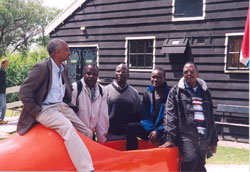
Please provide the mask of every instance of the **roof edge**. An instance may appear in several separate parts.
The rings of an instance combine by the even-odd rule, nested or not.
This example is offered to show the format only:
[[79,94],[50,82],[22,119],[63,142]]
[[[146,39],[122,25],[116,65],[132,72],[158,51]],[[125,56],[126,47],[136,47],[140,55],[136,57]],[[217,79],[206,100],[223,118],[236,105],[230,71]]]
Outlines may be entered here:
[[45,27],[45,35],[48,35],[67,18],[77,9],[87,0],[75,0],[73,3],[57,16]]

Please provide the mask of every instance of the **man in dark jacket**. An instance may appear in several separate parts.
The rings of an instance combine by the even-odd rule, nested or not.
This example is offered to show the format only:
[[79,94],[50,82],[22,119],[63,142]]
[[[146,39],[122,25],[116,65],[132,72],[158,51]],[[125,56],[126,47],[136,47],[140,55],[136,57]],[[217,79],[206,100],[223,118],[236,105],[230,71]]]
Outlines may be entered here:
[[6,124],[9,122],[4,120],[6,109],[6,70],[8,66],[8,61],[7,59],[3,59],[1,62],[0,75],[0,124]]
[[160,147],[170,147],[175,145],[179,147],[181,156],[183,156],[181,164],[181,171],[206,171],[205,166],[205,160],[207,154],[216,153],[216,148],[218,140],[215,123],[214,122],[211,95],[208,89],[204,80],[198,78],[198,70],[196,65],[192,62],[188,62],[184,65],[183,72],[184,77],[180,79],[177,85],[173,86],[169,93],[169,96],[167,100],[165,121],[164,126],[166,130],[167,135],[165,144]]
[[24,106],[21,113],[17,126],[17,132],[21,135],[23,135],[29,131],[32,127],[32,126],[38,122],[44,126],[55,130],[63,139],[65,144],[66,149],[77,171],[89,171],[93,170],[93,164],[89,153],[85,145],[76,131],[75,128],[87,137],[92,138],[92,132],[83,124],[70,107],[72,106],[71,101],[72,88],[70,78],[69,80],[67,67],[64,63],[68,58],[70,54],[69,48],[66,42],[60,39],[52,39],[48,46],[48,50],[50,58],[42,62],[37,64],[32,68],[24,82],[22,84],[19,92],[21,100]]
[[165,105],[167,98],[169,90],[166,82],[165,81],[165,71],[161,68],[155,68],[151,74],[151,81],[152,85],[149,86],[144,93],[143,100],[140,112],[141,112],[142,119],[141,123],[132,123],[128,124],[126,135],[127,135],[127,142],[126,146],[127,150],[131,150],[138,149],[138,143],[137,136],[147,141],[154,142],[158,141],[159,146],[164,143],[164,133],[163,122],[165,109]]

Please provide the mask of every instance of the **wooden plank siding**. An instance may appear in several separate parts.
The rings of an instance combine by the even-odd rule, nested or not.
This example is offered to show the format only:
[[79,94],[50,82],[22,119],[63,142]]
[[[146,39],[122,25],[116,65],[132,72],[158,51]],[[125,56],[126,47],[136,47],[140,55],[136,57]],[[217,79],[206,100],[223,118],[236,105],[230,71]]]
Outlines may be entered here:
[[[156,60],[156,65],[164,68],[166,72],[166,79],[170,87],[176,84],[182,75],[182,57],[174,61],[170,60],[169,55],[160,53],[163,42],[166,38],[188,38],[192,52],[193,58],[199,69],[199,76],[206,81],[211,91],[215,109],[218,104],[225,104],[249,106],[249,73],[224,73],[225,61],[225,33],[243,33],[249,4],[249,0],[239,0],[235,1],[229,0],[206,0],[205,15],[205,20],[183,21],[172,21],[172,0],[88,0],[80,7],[50,34],[50,38],[59,38],[63,39],[71,45],[83,45],[98,44],[100,73],[99,73],[101,81],[105,85],[104,79],[113,80],[115,67],[120,63],[125,61],[125,37],[134,37],[155,36],[156,40]],[[149,83],[150,71],[130,71],[130,76],[129,83],[137,88],[141,96]],[[82,26],[86,27],[86,32],[84,35],[80,29]],[[204,37],[204,43],[198,44],[197,40]]]

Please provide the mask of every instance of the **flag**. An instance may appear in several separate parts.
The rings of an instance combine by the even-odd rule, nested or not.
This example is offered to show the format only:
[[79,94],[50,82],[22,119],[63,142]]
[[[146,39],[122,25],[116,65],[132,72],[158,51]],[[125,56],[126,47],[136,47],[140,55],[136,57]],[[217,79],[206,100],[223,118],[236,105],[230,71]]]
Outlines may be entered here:
[[247,66],[249,69],[249,11],[248,9],[247,21],[246,21],[244,34],[242,44],[240,56],[240,62]]

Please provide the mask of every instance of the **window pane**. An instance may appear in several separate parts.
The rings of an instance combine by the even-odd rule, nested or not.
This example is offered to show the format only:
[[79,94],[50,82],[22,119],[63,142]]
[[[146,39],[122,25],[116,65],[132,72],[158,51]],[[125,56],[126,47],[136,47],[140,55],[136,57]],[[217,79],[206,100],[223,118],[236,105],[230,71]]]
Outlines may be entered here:
[[145,59],[145,66],[148,66],[146,67],[150,66],[154,65],[153,64],[152,60],[153,62],[153,56],[151,55],[147,55]]
[[241,42],[240,39],[230,39],[229,46],[230,44],[230,52],[240,52],[240,50],[241,44],[240,46]]
[[130,61],[129,65],[130,64],[129,66],[131,67],[135,66],[133,67],[137,66],[136,62],[137,60],[137,56],[135,55],[130,55],[130,59],[129,57]]
[[177,17],[193,17],[202,16],[203,14],[203,10],[202,12],[203,6],[203,0],[175,0],[175,12],[174,16]]
[[129,41],[129,47],[130,53],[137,53],[137,41]]
[[234,68],[238,67],[238,61],[237,57],[238,59],[237,54],[229,54],[228,61],[228,67],[230,68]]
[[153,53],[153,40],[148,40],[146,43],[146,53]]
[[145,51],[144,40],[140,40],[139,42],[138,40],[138,51],[136,52],[140,53],[144,53]]
[[144,66],[144,55],[138,55],[138,61],[137,62],[138,66]]

